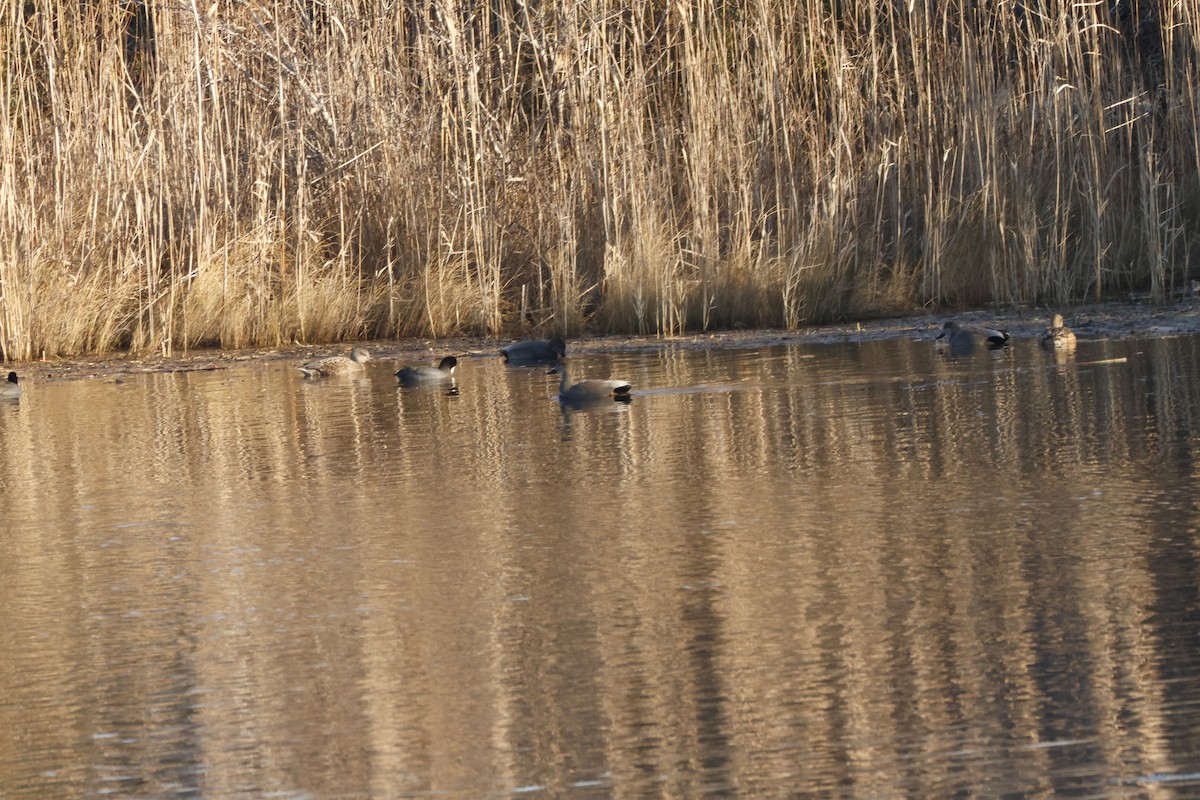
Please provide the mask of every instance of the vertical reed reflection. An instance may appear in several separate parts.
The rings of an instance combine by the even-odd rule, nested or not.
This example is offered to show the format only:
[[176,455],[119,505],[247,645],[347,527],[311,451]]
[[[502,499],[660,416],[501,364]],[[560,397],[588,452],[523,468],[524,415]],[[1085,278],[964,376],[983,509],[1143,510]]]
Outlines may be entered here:
[[835,797],[1082,794],[1200,770],[1198,673],[1196,448],[1200,408],[1197,341],[1082,342],[1074,363],[1023,346],[997,358],[945,359],[912,342],[728,352],[675,350],[578,359],[582,375],[620,374],[642,392],[630,406],[562,415],[545,372],[466,359],[458,394],[398,388],[384,364],[357,380],[310,382],[279,366],[128,380],[32,385],[19,405],[0,408],[0,491],[5,499],[0,593],[0,784],[17,797],[114,790],[128,794],[287,792],[362,797],[431,792],[460,796],[537,787],[552,795],[778,796],[789,791]]

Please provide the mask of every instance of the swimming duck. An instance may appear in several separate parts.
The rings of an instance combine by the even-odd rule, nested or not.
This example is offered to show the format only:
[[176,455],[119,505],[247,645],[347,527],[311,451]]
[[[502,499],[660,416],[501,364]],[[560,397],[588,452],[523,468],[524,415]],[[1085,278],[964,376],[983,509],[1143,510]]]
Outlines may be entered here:
[[395,373],[402,386],[410,387],[425,384],[440,383],[453,380],[453,374],[458,362],[456,356],[450,355],[441,359],[437,366],[416,366],[404,367]]
[[506,346],[500,351],[505,363],[523,364],[561,360],[565,355],[566,345],[563,339],[555,338],[547,341],[537,341],[533,340],[517,342]]
[[628,382],[612,379],[589,379],[572,383],[568,375],[566,364],[562,363],[553,370],[559,372],[561,376],[558,396],[561,401],[577,403],[610,399],[628,402],[631,398],[631,386]]
[[1010,337],[1008,331],[989,328],[973,324],[963,324],[956,321],[949,321],[944,324],[942,332],[938,335],[937,340],[947,339],[951,353],[957,355],[973,353],[977,346],[983,346],[990,350],[1000,349],[1009,345]]
[[1067,349],[1074,348],[1076,344],[1076,335],[1064,323],[1062,315],[1056,313],[1053,317],[1051,325],[1046,331],[1041,340],[1043,346],[1053,349]]
[[5,382],[0,385],[0,398],[13,399],[21,397],[22,389],[18,381],[18,377],[15,372],[10,371]]
[[331,356],[297,367],[303,372],[305,376],[310,378],[352,374],[363,371],[365,362],[370,359],[370,353],[364,348],[354,348],[349,357],[343,356]]

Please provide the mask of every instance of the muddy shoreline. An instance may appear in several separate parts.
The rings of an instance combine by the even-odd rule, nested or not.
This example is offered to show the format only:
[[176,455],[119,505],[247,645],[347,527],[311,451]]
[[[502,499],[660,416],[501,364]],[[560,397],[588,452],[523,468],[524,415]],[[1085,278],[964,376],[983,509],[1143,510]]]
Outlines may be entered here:
[[[933,341],[946,319],[979,322],[1008,330],[1015,340],[1040,338],[1053,312],[1043,309],[1005,309],[997,311],[978,310],[951,314],[927,314],[780,330],[762,329],[695,333],[672,337],[615,335],[586,335],[569,340],[569,353],[633,352],[671,347],[693,349],[766,346],[785,343],[819,344],[869,341],[897,338]],[[249,362],[298,361],[347,352],[353,343],[328,345],[296,346],[268,349],[223,350],[205,349],[168,357],[116,353],[102,357],[68,358],[18,363],[10,366],[25,379],[50,381],[103,378],[114,379],[137,374],[221,370]],[[1066,322],[1082,340],[1106,338],[1161,337],[1200,333],[1200,299],[1190,298],[1167,304],[1111,303],[1080,306],[1064,311]],[[491,357],[508,341],[484,337],[456,337],[439,340],[417,339],[363,341],[376,360],[414,361],[452,353],[465,357]]]

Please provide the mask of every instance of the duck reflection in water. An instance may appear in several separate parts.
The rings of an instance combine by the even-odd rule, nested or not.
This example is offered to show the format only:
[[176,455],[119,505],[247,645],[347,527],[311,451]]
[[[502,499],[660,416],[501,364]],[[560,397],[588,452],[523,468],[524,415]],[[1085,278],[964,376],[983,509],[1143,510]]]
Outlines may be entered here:
[[1010,344],[1010,334],[1006,331],[973,324],[965,324],[954,321],[949,321],[944,324],[942,332],[936,337],[936,344],[940,352],[949,352],[951,356],[969,355],[981,350],[1002,350]]

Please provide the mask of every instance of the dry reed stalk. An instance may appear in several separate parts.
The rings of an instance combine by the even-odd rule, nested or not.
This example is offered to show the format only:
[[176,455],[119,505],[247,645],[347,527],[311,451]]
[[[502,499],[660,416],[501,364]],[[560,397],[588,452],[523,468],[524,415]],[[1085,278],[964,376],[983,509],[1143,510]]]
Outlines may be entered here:
[[523,330],[522,308],[540,331],[576,332],[587,326],[662,333],[734,325],[789,325],[953,303],[1065,303],[1148,287],[1161,297],[1194,276],[1200,215],[1200,5],[1194,0],[1159,7],[1055,2],[1017,8],[966,3],[858,4],[749,0],[745,3],[470,5],[448,0],[369,10],[288,0],[253,7],[51,2],[8,6],[0,22],[0,354],[7,359],[129,348],[167,352],[200,344],[272,345],[283,341]]

